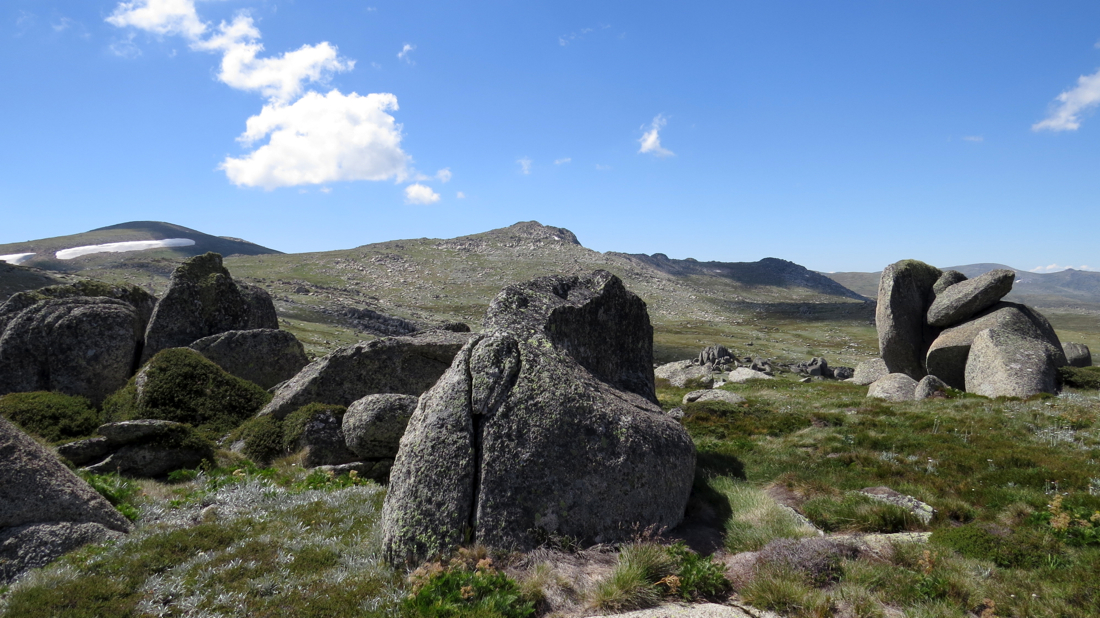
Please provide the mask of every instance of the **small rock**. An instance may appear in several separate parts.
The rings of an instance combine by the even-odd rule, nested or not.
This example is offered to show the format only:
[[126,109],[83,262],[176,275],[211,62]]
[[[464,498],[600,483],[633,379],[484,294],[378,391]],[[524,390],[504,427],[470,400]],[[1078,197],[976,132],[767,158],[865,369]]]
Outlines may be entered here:
[[927,375],[918,382],[914,395],[914,400],[921,400],[933,397],[941,397],[945,396],[948,385],[934,375]]
[[860,493],[878,501],[898,506],[907,510],[913,514],[924,524],[929,524],[935,513],[934,508],[911,496],[906,495],[884,486],[863,488]]
[[744,397],[730,391],[709,389],[711,390],[701,390],[693,391],[685,395],[682,402],[684,404],[695,402],[717,401],[727,403],[736,404],[745,402]]
[[889,374],[885,361],[880,358],[875,358],[858,364],[853,375],[850,379],[852,383],[859,385],[869,385]]
[[1062,346],[1068,365],[1074,367],[1087,367],[1092,366],[1092,359],[1090,350],[1087,345],[1078,343],[1064,342]]
[[869,388],[867,397],[881,399],[893,402],[914,401],[917,381],[906,374],[900,373],[891,373],[871,384]]

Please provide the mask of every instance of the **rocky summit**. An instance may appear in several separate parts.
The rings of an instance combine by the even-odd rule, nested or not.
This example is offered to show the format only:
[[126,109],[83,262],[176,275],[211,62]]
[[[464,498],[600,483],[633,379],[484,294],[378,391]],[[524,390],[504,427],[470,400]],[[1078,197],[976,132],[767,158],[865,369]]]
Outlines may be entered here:
[[393,563],[414,563],[434,553],[457,546],[468,538],[491,547],[528,549],[551,537],[572,537],[585,544],[624,540],[640,528],[672,528],[682,520],[696,464],[694,445],[681,424],[656,406],[651,363],[652,331],[644,304],[610,273],[599,271],[585,277],[544,277],[506,288],[493,300],[485,319],[486,330],[466,344],[437,384],[421,397],[400,445],[382,515],[386,557]]

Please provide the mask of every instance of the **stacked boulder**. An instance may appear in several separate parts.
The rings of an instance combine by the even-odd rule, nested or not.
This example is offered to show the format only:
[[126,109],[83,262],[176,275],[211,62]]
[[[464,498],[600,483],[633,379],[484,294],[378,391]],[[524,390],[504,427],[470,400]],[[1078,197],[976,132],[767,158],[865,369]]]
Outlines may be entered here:
[[611,274],[600,270],[586,277],[545,277],[506,288],[490,303],[483,333],[472,337],[437,383],[420,398],[401,440],[382,514],[384,552],[394,564],[417,563],[430,555],[471,541],[499,548],[529,549],[553,537],[572,537],[585,544],[625,540],[638,530],[676,527],[683,517],[694,474],[695,448],[684,428],[657,405],[652,364],[652,329],[644,303]]
[[65,553],[85,544],[119,537],[131,529],[129,521],[91,487],[66,467],[53,453],[4,419],[0,418],[0,501],[0,585],[7,584],[26,570],[43,566]]
[[1043,316],[1027,306],[1000,300],[1011,291],[1016,271],[1001,268],[970,279],[956,271],[944,271],[915,260],[905,260],[888,266],[881,276],[876,316],[881,358],[859,366],[852,381],[870,384],[869,396],[898,401],[934,396],[949,387],[990,397],[1007,396],[1026,397],[1040,393],[1055,393],[1058,387],[1058,368],[1067,364],[1066,355],[1054,330]]

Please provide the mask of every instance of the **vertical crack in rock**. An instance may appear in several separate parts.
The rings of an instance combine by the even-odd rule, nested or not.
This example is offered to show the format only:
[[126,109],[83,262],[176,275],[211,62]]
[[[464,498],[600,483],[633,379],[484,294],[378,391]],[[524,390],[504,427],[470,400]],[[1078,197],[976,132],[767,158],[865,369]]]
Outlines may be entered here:
[[478,513],[481,500],[481,487],[483,460],[483,442],[485,427],[496,411],[505,401],[516,382],[519,372],[521,360],[517,341],[511,335],[496,335],[481,341],[472,352],[467,367],[467,378],[469,385],[469,410],[471,414],[474,470],[473,499],[470,517],[470,529],[476,537]]

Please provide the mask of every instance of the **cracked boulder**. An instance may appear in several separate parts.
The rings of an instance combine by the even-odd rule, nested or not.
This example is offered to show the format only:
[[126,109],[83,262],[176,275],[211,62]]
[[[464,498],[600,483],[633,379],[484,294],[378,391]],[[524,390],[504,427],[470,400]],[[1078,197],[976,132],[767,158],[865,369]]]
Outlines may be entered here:
[[410,564],[468,541],[499,548],[530,549],[552,538],[570,537],[587,544],[627,540],[636,530],[672,528],[682,520],[694,474],[695,448],[684,428],[656,404],[652,364],[652,332],[645,304],[610,273],[598,271],[587,277],[545,277],[506,288],[492,301],[485,320],[486,330],[465,345],[436,385],[422,396],[403,436],[391,476],[382,518],[385,555],[393,564]]

